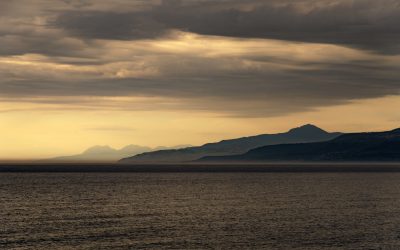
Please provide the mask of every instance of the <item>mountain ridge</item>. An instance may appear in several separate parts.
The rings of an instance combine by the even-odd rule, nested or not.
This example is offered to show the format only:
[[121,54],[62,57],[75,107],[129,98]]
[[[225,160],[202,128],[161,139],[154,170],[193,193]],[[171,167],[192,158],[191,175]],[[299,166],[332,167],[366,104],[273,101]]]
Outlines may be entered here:
[[184,148],[175,150],[164,150],[144,153],[131,157],[125,158],[120,160],[121,163],[165,163],[178,162],[193,161],[205,156],[212,155],[232,155],[244,153],[257,147],[268,145],[273,145],[285,143],[308,142],[323,141],[332,139],[342,134],[338,132],[329,133],[314,125],[307,124],[302,126],[291,129],[287,132],[272,134],[263,134],[220,141],[212,143],[207,143],[201,146]]
[[225,156],[209,156],[201,158],[197,161],[202,162],[256,162],[263,161],[267,162],[286,161],[361,161],[400,161],[400,128],[394,130],[379,132],[351,133],[342,135],[329,141],[321,142],[307,143],[285,144],[265,146],[253,149],[244,154]]

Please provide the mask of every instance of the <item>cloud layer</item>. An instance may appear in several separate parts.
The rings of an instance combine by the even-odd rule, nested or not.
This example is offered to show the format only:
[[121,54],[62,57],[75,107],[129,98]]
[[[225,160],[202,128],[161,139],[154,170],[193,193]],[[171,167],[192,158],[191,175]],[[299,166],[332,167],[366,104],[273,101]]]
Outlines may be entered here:
[[68,11],[63,13],[56,18],[54,25],[66,30],[76,36],[88,38],[115,39],[134,39],[153,38],[163,36],[170,30],[179,30],[201,34],[234,37],[279,39],[283,40],[338,44],[369,49],[385,53],[399,53],[399,41],[400,3],[396,0],[385,0],[381,1],[365,0],[319,1],[259,1],[255,0],[245,1],[232,1],[163,1],[159,4],[146,9],[123,12],[109,11]]
[[[242,116],[274,116],[348,102],[354,100],[400,94],[400,62],[400,3],[396,0],[371,1],[367,0],[336,0],[318,1],[314,0],[282,1],[241,0],[135,1],[76,1],[35,1],[20,0],[0,3],[0,97],[8,101],[49,102],[63,105],[88,107],[87,97],[103,102],[102,108],[176,110],[183,109],[204,110]],[[148,98],[138,103],[135,98]]]

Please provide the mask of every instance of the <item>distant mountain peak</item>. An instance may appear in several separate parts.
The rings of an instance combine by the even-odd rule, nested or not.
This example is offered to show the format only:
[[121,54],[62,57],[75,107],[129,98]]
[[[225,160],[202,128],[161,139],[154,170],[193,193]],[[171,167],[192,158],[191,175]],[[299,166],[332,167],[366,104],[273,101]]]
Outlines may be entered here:
[[92,147],[91,147],[84,151],[84,153],[98,153],[109,152],[113,152],[116,150],[107,145],[97,145]]
[[[88,162],[114,162],[123,158],[129,157],[130,156],[152,151],[157,148],[152,148],[147,146],[143,146],[132,144],[126,146],[119,149],[116,149],[107,145],[99,145],[93,146],[87,149],[83,152],[77,155],[63,156],[58,157],[44,160],[50,162]],[[169,149],[167,146],[165,149]]]
[[318,142],[331,140],[342,134],[340,133],[329,133],[311,124],[307,124],[300,127],[292,129],[288,132],[273,134],[264,134],[253,136],[244,137],[219,141],[221,142],[208,143],[201,146],[185,148],[178,150],[163,150],[135,155],[135,156],[122,159],[120,162],[129,163],[141,163],[145,162],[158,163],[184,162],[196,160],[206,156],[217,156],[241,154],[245,153],[253,149],[264,146],[280,144],[301,143]]
[[219,156],[209,156],[201,158],[200,161],[217,162],[232,162],[236,161],[253,162],[274,162],[278,161],[285,162],[330,162],[334,161],[339,162],[400,162],[400,129],[391,130],[391,131],[355,133],[341,135],[335,139],[321,142],[300,143],[272,145],[263,146],[249,151],[243,154]]
[[152,148],[145,146],[143,146],[131,144],[126,146],[125,146],[118,150],[122,152],[133,151],[138,151],[142,150],[147,151],[151,151],[152,149]]
[[288,131],[288,133],[295,134],[327,134],[328,132],[314,125],[310,124],[307,124],[296,128],[294,128]]

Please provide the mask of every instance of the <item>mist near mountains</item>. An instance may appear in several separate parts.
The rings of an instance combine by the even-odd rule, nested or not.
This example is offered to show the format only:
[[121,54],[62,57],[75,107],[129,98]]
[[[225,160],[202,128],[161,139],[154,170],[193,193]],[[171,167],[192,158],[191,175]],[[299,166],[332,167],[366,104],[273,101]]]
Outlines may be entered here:
[[135,145],[129,145],[119,149],[116,149],[106,145],[103,146],[99,145],[89,148],[80,154],[69,156],[64,156],[43,160],[49,162],[72,162],[70,163],[79,162],[115,162],[123,158],[141,153],[159,150],[174,149],[187,147],[191,145],[179,145],[171,147],[160,146],[153,148],[145,146]]
[[200,146],[181,145],[173,147],[150,147],[135,145],[129,145],[120,149],[115,149],[109,146],[94,146],[77,155],[59,157],[45,160],[46,162],[63,163],[88,163],[117,162],[125,164],[163,164],[186,163],[213,163],[225,164],[234,163],[283,162],[400,162],[400,129],[382,132],[356,133],[345,134],[338,132],[328,132],[314,125],[307,124],[282,133],[272,134],[264,134],[221,141]]

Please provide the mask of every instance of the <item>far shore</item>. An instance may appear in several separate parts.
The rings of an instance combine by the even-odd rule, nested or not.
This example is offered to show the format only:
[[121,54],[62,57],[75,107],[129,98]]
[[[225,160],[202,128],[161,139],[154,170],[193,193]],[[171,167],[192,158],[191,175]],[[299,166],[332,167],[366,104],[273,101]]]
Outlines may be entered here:
[[325,162],[321,163],[312,162],[312,163],[303,162],[293,163],[230,163],[220,164],[180,163],[158,164],[129,164],[107,163],[49,163],[43,164],[24,162],[0,163],[0,172],[28,173],[41,172],[52,172],[57,173],[80,172],[82,173],[87,172],[110,173],[114,172],[151,173],[167,173],[202,172],[206,173],[241,172],[277,173],[282,172],[292,173],[323,172],[400,172],[400,162],[392,163],[385,162],[383,163],[361,163],[363,162],[340,163],[336,162],[330,163]]

